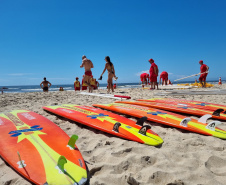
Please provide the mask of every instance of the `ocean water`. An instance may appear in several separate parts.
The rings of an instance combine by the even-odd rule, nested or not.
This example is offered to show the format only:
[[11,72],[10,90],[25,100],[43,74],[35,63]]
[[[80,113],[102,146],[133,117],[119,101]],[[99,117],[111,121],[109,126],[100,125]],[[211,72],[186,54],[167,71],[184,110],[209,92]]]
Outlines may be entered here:
[[[6,88],[7,89],[3,89],[4,93],[18,93],[35,92],[42,92],[42,90],[40,87],[40,85],[24,85],[20,86],[0,86],[0,91],[2,88]],[[52,85],[49,90],[50,91],[59,91],[59,88],[62,87],[64,88],[64,91],[74,91],[74,85],[72,84],[61,84],[57,85]],[[117,88],[136,88],[141,87],[140,83],[118,83],[117,86]],[[108,84],[100,84],[99,90],[100,89],[106,89],[107,85]],[[194,81],[184,81],[180,83],[194,83]],[[212,81],[207,83],[217,84],[219,82],[217,81]],[[226,83],[226,81],[222,81],[222,83]]]
[[[41,92],[43,91],[40,86],[41,85],[25,85],[23,86],[0,86],[0,91],[3,88],[4,93],[18,93],[35,92]],[[50,91],[59,91],[59,88],[62,87],[64,88],[64,91],[74,91],[74,85],[72,84],[61,84],[57,85],[52,85],[49,90]],[[118,85],[117,83],[117,88],[136,88],[141,86],[137,83],[119,83]],[[107,84],[100,84],[99,89],[105,89],[107,88]]]

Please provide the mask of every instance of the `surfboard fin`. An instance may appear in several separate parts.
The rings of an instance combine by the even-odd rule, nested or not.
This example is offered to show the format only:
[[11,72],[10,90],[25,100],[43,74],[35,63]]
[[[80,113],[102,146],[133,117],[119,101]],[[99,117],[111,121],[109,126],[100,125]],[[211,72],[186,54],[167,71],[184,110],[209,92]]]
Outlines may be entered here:
[[223,110],[224,112],[224,109],[218,109],[214,111],[212,115],[216,116],[220,116],[220,114]]
[[67,159],[63,156],[60,156],[58,160],[57,167],[58,165],[58,167],[62,172],[63,173],[69,177],[75,182],[76,182],[74,178],[64,169],[64,165],[67,163]]
[[139,119],[136,123],[136,125],[138,125],[142,127],[143,127],[144,123],[147,119],[147,117],[143,117]]
[[146,133],[148,129],[151,129],[151,126],[147,125],[146,125],[142,126],[142,127],[139,131],[139,133],[146,136]]
[[207,123],[207,120],[213,116],[209,114],[205,114],[207,115],[204,115],[197,121],[203,123]]
[[185,118],[181,121],[180,125],[184,127],[187,127],[188,122],[191,121],[191,118]]
[[206,129],[208,129],[214,131],[215,131],[215,127],[220,124],[222,123],[219,121],[213,121],[209,123],[206,127]]
[[68,147],[69,146],[74,149],[75,148],[75,144],[78,139],[78,136],[76,135],[72,135],[68,143]]
[[116,122],[113,128],[113,131],[117,132],[118,134],[119,132],[119,128],[121,125],[121,123],[117,122]]

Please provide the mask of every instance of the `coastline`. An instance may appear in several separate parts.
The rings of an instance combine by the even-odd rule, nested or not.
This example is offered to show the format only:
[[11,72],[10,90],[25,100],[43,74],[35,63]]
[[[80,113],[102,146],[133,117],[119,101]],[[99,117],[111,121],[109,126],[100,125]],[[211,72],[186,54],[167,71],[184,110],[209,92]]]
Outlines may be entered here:
[[[160,147],[149,146],[119,138],[113,136],[68,120],[59,118],[44,111],[41,107],[56,104],[66,104],[91,105],[95,103],[113,103],[114,99],[81,95],[73,91],[56,91],[47,93],[39,92],[17,93],[6,93],[0,96],[0,112],[5,112],[18,109],[30,110],[44,116],[56,124],[69,135],[77,134],[80,137],[76,143],[85,161],[87,161],[87,165],[91,175],[90,185],[99,184],[133,184],[131,185],[140,184],[144,185],[147,184],[159,185],[168,184],[182,185],[197,184],[204,184],[208,185],[217,184],[224,184],[226,179],[226,144],[224,140],[212,137],[189,132],[175,128],[147,121],[152,127],[152,130],[158,134],[164,141],[163,145]],[[31,184],[12,169],[0,158],[0,184]],[[164,90],[150,90],[139,88],[116,89],[115,94],[131,96],[133,100],[140,98],[146,99],[153,98],[155,93],[164,92]],[[225,95],[185,95],[181,96],[166,96],[169,97],[201,101],[226,105]],[[214,88],[181,90],[183,91],[202,90],[226,89],[226,83],[221,86],[215,84]],[[226,122],[222,121],[222,124],[218,127],[226,130]],[[94,92],[107,93],[106,89],[101,89]],[[135,121],[135,118],[125,116]],[[199,117],[192,116],[194,119]]]

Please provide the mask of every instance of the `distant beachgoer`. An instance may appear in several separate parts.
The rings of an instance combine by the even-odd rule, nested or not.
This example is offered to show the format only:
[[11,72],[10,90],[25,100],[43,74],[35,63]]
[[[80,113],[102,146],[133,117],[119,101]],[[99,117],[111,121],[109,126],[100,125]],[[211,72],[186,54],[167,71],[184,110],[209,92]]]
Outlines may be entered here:
[[143,86],[143,84],[147,85],[149,82],[149,74],[147,73],[142,73],[140,76],[140,77],[142,84]]
[[97,79],[93,78],[93,75],[90,80],[90,83],[93,88],[94,90],[96,85],[96,80]]
[[114,89],[118,88],[117,87],[116,82],[113,86]]
[[200,69],[200,73],[204,73],[202,74],[201,74],[199,78],[199,82],[201,83],[202,87],[204,87],[205,89],[206,85],[206,78],[208,74],[209,67],[205,64],[204,65],[203,60],[200,60],[199,63],[201,65]]
[[48,91],[52,84],[48,81],[47,82],[46,77],[44,77],[44,81],[41,82],[40,86],[43,90],[43,92],[48,92]]
[[149,63],[151,64],[150,71],[149,69],[150,75],[151,89],[155,89],[155,87],[156,85],[158,90],[158,87],[157,78],[158,74],[159,70],[158,71],[158,66],[155,64],[153,59],[149,59]]
[[80,91],[80,82],[77,80],[80,78],[76,77],[76,81],[74,83],[74,87],[75,91]]
[[85,73],[84,80],[83,78],[85,85],[86,83],[89,88],[89,92],[92,92],[93,89],[90,83],[90,81],[92,74],[91,68],[94,68],[94,66],[91,60],[87,59],[85,55],[83,55],[82,58],[82,63],[80,67],[81,68],[85,67],[83,68],[85,69]]
[[64,91],[63,87],[60,87],[59,91]]
[[197,83],[197,79],[195,79],[195,83]]
[[167,85],[168,83],[168,73],[165,71],[163,71],[160,75],[159,84],[161,84],[161,79],[162,81],[162,85]]
[[117,78],[115,74],[115,71],[113,63],[111,61],[109,56],[106,56],[105,59],[106,62],[105,67],[99,79],[100,80],[102,80],[102,76],[107,69],[108,73],[108,81],[107,79],[108,87],[108,92],[109,94],[111,89],[113,93],[114,92],[113,83],[113,76],[116,81],[117,79]]

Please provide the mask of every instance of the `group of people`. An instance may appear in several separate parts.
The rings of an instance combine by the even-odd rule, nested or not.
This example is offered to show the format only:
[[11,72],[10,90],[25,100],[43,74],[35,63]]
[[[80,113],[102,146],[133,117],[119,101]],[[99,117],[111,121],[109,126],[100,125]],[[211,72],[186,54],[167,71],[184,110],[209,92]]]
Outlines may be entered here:
[[[81,86],[78,76],[77,78],[76,76],[76,81],[74,83],[74,87],[75,91],[86,90],[87,90],[87,86],[88,87],[86,83],[84,81],[84,76],[86,75],[83,75],[82,84]],[[94,78],[92,77],[94,76],[91,76],[90,81],[90,85],[92,86],[93,90],[94,90],[98,89],[99,85],[99,82]]]
[[[87,58],[84,54],[82,57],[82,63],[79,67],[84,68],[85,72],[83,76],[82,83],[82,90],[86,90],[88,86],[89,92],[91,92],[99,87],[99,85],[98,81],[94,78],[93,77],[91,69],[95,67],[94,66],[91,60],[87,59]],[[149,74],[145,73],[141,74],[140,77],[143,86],[148,84],[152,85],[150,89],[158,89],[157,76],[158,78],[159,71],[158,67],[155,63],[153,59],[148,60],[151,65],[149,72]],[[108,71],[108,75],[107,84],[108,94],[110,91],[114,92],[115,86],[113,86],[113,77],[115,81],[116,80],[117,80],[113,63],[111,61],[109,56],[106,56],[105,59],[106,62],[105,67],[103,71],[98,80],[102,80],[102,77],[106,70]],[[203,60],[200,60],[199,63],[201,65],[200,69],[200,73],[199,82],[201,83],[202,87],[206,87],[206,78],[208,74],[209,67],[205,64],[204,65]],[[168,78],[168,73],[164,70],[160,75],[159,84],[166,85],[172,84]],[[44,92],[47,92],[51,85],[51,83],[44,78],[44,80],[40,85]],[[78,81],[79,77],[76,77],[76,81],[74,82],[74,86],[75,90],[80,90],[80,82]]]
[[[94,78],[93,77],[91,69],[95,67],[94,66],[91,60],[87,59],[87,58],[84,54],[82,57],[82,63],[79,68],[83,68],[84,66],[85,72],[84,76],[83,74],[82,85],[82,90],[86,90],[88,86],[89,93],[90,92],[91,92],[99,87],[99,85],[98,81]],[[110,91],[114,92],[115,87],[116,89],[116,85],[117,84],[113,85],[113,77],[115,81],[117,78],[115,74],[115,71],[113,63],[111,61],[109,56],[106,56],[105,59],[106,62],[105,67],[103,71],[98,80],[102,80],[102,77],[106,70],[108,71],[108,75],[107,84],[108,94]],[[43,90],[43,92],[48,92],[49,88],[50,88],[51,84],[50,82],[46,80],[46,77],[44,77],[44,81],[41,82],[40,86]],[[80,78],[76,77],[76,81],[74,82],[74,86],[75,90],[80,90],[80,82],[78,81],[79,79]],[[60,91],[63,91],[63,88],[60,88]]]
[[[87,59],[87,58],[84,54],[82,57],[82,63],[80,67],[85,69],[85,75],[84,73],[83,83],[87,85],[89,89],[89,92],[92,92],[94,88],[92,84],[92,73],[91,69],[95,67],[94,66],[91,60]],[[108,78],[107,80],[108,86],[107,85],[108,90],[108,94],[110,91],[114,92],[113,79],[117,80],[117,78],[115,74],[115,71],[113,63],[111,61],[109,56],[106,56],[105,59],[106,62],[105,67],[103,71],[98,80],[102,80],[102,77],[106,70],[108,71]]]
[[[142,86],[149,84],[151,85],[151,88],[149,89],[158,89],[157,76],[158,78],[159,71],[158,67],[155,63],[153,59],[150,59],[148,60],[151,65],[149,72],[149,74],[147,73],[143,73],[140,75],[141,83],[142,81]],[[208,74],[209,67],[205,64],[204,65],[203,60],[200,60],[199,63],[201,65],[200,69],[200,73],[199,82],[201,83],[202,87],[206,87],[206,78]],[[159,83],[159,84],[166,85],[172,84],[168,77],[168,73],[165,71],[164,71],[160,74]],[[150,80],[150,84],[149,82]]]

